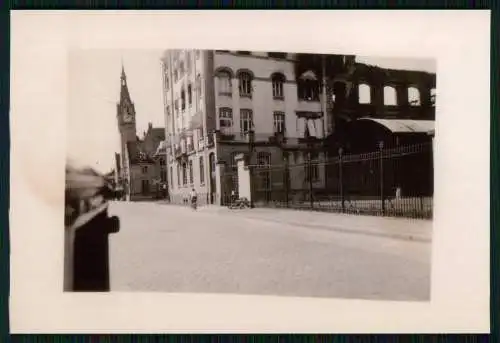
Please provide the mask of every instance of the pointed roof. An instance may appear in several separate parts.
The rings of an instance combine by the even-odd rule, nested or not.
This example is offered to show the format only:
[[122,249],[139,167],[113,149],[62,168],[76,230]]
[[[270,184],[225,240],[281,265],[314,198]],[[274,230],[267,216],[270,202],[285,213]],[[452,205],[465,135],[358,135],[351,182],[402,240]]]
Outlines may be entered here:
[[120,76],[121,82],[120,99],[120,103],[127,101],[130,103],[132,103],[130,95],[128,88],[126,75],[123,62],[122,60],[122,65],[121,78]]
[[123,57],[121,60],[121,64],[122,68],[121,77],[124,79],[126,79],[126,76],[124,68]]

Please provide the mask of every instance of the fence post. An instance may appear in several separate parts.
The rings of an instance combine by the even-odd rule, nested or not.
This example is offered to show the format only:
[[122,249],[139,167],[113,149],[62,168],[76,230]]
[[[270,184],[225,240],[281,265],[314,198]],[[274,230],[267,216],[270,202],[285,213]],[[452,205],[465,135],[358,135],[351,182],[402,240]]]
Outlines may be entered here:
[[255,137],[255,131],[252,129],[248,132],[249,140],[248,164],[248,165],[250,184],[250,208],[254,208],[254,202],[255,194],[254,189],[255,179],[254,181],[253,165],[252,160],[253,162],[253,156]]
[[308,163],[309,177],[309,184],[310,202],[310,206],[312,210],[314,208],[313,193],[313,182],[312,171],[313,173],[312,164],[312,155],[313,147],[312,143],[307,144],[309,145]]
[[339,157],[339,187],[340,193],[341,205],[342,213],[346,212],[345,211],[345,201],[344,197],[343,180],[343,149],[341,146],[338,151]]
[[381,205],[382,215],[386,214],[385,213],[385,202],[384,185],[384,181],[383,154],[384,142],[380,140],[379,145],[380,166],[380,195],[382,204]]
[[285,205],[288,209],[289,205],[289,159],[288,152],[284,152],[283,155],[284,163],[284,176],[285,196]]

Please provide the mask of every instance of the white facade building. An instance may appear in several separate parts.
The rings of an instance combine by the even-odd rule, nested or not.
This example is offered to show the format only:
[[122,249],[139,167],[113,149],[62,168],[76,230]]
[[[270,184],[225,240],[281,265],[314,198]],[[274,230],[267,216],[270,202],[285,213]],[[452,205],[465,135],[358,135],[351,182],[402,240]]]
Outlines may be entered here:
[[[162,58],[163,90],[167,149],[166,154],[169,191],[172,200],[183,198],[193,187],[202,196],[206,193],[208,202],[215,202],[229,190],[224,189],[223,173],[216,170],[218,161],[225,162],[225,171],[236,169],[234,155],[248,151],[248,131],[255,131],[255,142],[262,142],[255,149],[256,163],[265,164],[283,163],[282,150],[264,143],[277,136],[285,137],[296,150],[291,156],[290,164],[300,164],[305,162],[304,153],[296,153],[305,145],[299,140],[307,136],[324,137],[327,124],[324,112],[321,82],[313,71],[308,71],[296,76],[296,54],[237,51],[167,50]],[[321,187],[323,173],[317,170],[314,181],[316,187]],[[304,177],[297,174],[291,181],[301,183]]]

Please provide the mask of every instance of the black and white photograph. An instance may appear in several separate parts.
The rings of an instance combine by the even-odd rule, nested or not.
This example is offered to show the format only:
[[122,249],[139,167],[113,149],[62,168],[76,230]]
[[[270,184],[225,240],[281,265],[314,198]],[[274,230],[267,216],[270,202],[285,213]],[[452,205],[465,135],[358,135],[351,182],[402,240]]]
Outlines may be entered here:
[[[285,52],[173,49],[162,51],[72,51],[69,62],[70,108],[68,120],[69,160],[67,170],[66,214],[68,246],[65,258],[68,291],[132,291],[224,293],[417,301],[430,301],[433,194],[433,143],[436,95],[435,60]],[[92,127],[101,127],[100,136],[93,134]],[[74,167],[78,162],[87,163],[87,167]]]
[[183,332],[338,333],[421,333],[489,330],[489,292],[489,14],[478,11],[230,11],[75,12],[18,13],[12,17],[10,244],[11,329],[17,333],[179,333]]

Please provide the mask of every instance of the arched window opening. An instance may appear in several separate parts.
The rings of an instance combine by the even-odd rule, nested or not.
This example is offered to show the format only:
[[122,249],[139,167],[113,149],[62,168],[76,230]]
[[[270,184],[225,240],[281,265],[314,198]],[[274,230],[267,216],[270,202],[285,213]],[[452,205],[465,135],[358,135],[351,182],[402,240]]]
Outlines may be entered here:
[[418,88],[414,87],[409,87],[408,90],[408,102],[410,106],[420,106],[421,104],[420,92]]
[[397,104],[397,100],[396,89],[392,86],[385,86],[384,89],[384,105],[389,106],[396,106]]
[[229,97],[232,93],[232,88],[231,77],[229,73],[230,72],[224,71],[220,71],[217,76],[218,84],[218,91],[220,95],[229,95]]
[[358,85],[358,102],[361,104],[370,104],[371,102],[371,87],[367,84],[363,84],[365,83]]
[[239,74],[239,93],[241,97],[251,97],[252,95],[252,76],[247,72],[243,72]]
[[276,99],[284,99],[284,85],[285,79],[284,75],[280,74],[274,74],[272,77],[272,86],[273,98]]
[[298,93],[299,100],[308,101],[319,101],[319,82],[315,74],[311,71],[307,71],[300,76],[298,82]]

